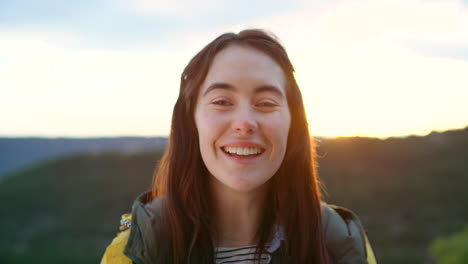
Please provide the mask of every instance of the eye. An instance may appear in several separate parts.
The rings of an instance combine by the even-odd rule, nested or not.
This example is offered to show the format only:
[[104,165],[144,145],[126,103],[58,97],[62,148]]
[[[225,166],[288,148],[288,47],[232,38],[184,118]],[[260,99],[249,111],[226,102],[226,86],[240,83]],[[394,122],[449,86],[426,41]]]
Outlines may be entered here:
[[269,101],[263,101],[259,103],[258,102],[257,106],[262,107],[273,107],[277,106],[277,104],[273,102]]
[[225,99],[220,99],[213,101],[212,104],[222,106],[229,106],[233,105],[232,103]]

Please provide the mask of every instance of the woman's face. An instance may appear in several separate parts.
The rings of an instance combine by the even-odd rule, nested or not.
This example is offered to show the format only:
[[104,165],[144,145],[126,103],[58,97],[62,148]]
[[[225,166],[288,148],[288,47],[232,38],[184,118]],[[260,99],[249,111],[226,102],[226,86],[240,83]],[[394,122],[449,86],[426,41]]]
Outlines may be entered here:
[[205,79],[200,88],[195,111],[195,120],[198,131],[201,155],[206,166],[211,175],[210,182],[220,190],[243,192],[253,191],[268,181],[278,170],[283,160],[286,150],[291,118],[286,96],[286,79],[281,67],[271,58],[265,54],[251,47],[238,45],[230,45],[216,55]]

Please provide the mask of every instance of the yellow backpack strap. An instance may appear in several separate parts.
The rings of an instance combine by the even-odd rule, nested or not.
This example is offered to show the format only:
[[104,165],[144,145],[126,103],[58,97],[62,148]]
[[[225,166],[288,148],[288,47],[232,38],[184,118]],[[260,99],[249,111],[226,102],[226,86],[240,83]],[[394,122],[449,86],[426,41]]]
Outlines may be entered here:
[[372,247],[369,241],[366,233],[364,232],[365,245],[366,249],[367,259],[368,264],[377,264],[377,261]]
[[123,214],[120,222],[121,224],[120,231],[107,248],[104,254],[100,263],[103,264],[132,264],[132,260],[126,256],[123,252],[128,240],[130,234],[131,218],[131,214]]

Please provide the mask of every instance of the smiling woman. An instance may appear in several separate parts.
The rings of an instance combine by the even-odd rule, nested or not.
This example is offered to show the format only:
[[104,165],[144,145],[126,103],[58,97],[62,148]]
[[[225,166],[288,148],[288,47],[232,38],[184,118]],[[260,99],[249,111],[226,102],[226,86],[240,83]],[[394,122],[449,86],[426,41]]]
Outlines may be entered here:
[[153,191],[138,198],[133,207],[131,216],[124,216],[122,231],[106,250],[102,263],[316,263],[375,263],[374,255],[357,217],[347,209],[326,204],[322,201],[316,167],[314,143],[310,135],[300,91],[293,74],[294,70],[285,50],[274,37],[260,30],[244,30],[237,34],[227,32],[211,42],[192,59],[182,74],[179,97],[174,108],[169,144],[154,176]]
[[247,197],[246,193],[251,193],[255,196],[265,196],[256,189],[262,186],[273,176],[280,166],[284,157],[291,120],[289,109],[285,94],[285,77],[280,66],[273,59],[256,49],[240,45],[232,45],[219,52],[214,59],[206,77],[200,88],[195,114],[195,120],[199,136],[200,151],[204,162],[210,174],[210,186],[217,186],[213,191],[226,194],[229,190],[233,190],[233,196],[240,192],[243,197]]

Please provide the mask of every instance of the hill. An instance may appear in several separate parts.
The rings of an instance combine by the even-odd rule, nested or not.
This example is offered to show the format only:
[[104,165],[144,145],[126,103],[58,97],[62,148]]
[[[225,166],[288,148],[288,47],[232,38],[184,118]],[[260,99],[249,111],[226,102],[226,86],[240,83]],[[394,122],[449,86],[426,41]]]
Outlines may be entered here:
[[[468,128],[461,130],[433,133],[425,137],[392,138],[384,140],[368,138],[350,138],[322,139],[319,143],[319,171],[328,192],[327,201],[348,207],[359,215],[375,248],[380,263],[427,263],[430,258],[428,248],[435,238],[458,231],[468,222],[467,194],[468,177]],[[0,263],[98,263],[105,247],[117,232],[120,215],[129,211],[134,198],[150,186],[152,173],[162,151],[135,154],[107,153],[67,157],[34,166],[7,177],[0,186],[0,199],[5,202],[0,209],[0,223],[4,231],[0,239]]]
[[115,138],[0,138],[0,179],[7,174],[12,174],[14,170],[35,164],[67,155],[76,155],[80,153],[86,153],[93,154],[105,152],[132,153],[140,152],[164,148],[167,143],[167,138],[157,137],[117,137]]
[[104,247],[116,233],[121,213],[130,211],[133,198],[150,187],[152,173],[160,153],[155,152],[135,155],[127,155],[110,153],[93,155],[81,155],[48,162],[28,169],[6,178],[0,186],[0,198],[4,202],[0,208],[0,224],[3,230],[0,240],[0,263],[98,263]]
[[440,133],[434,132],[424,137],[391,138],[384,140],[368,138],[341,138],[321,142],[317,152],[323,157],[319,160],[321,175],[329,193],[327,200],[353,209],[361,218],[367,229],[376,249],[378,258],[384,263],[427,263],[430,259],[428,247],[432,240],[439,236],[459,231],[468,223],[467,191],[468,181],[468,128]]

